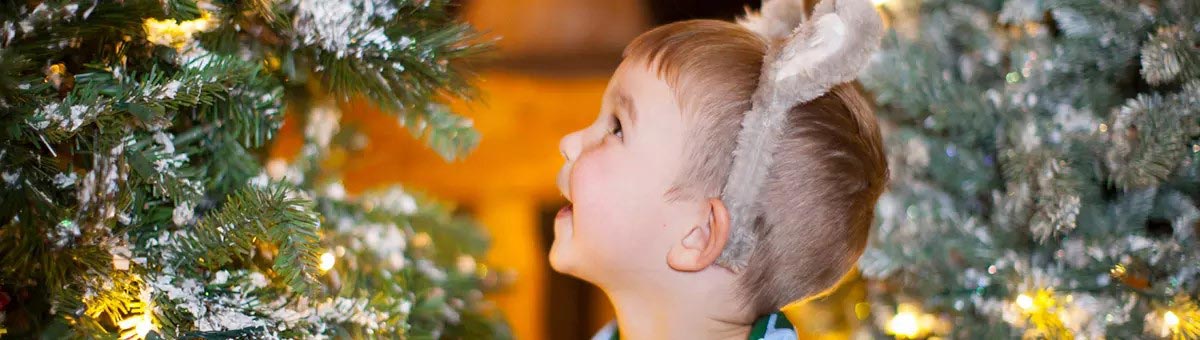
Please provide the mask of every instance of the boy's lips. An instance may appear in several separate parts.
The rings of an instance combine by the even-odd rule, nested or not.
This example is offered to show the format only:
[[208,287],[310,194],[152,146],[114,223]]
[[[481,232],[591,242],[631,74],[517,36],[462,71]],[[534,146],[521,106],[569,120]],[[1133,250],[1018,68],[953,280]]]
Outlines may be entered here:
[[573,204],[569,202],[560,209],[555,218],[553,223],[554,227],[556,240],[559,238],[570,239],[573,232],[573,222],[572,218],[573,212]]
[[555,219],[559,219],[572,216],[571,215],[573,210],[573,204],[569,202],[561,208],[558,212],[555,218]]

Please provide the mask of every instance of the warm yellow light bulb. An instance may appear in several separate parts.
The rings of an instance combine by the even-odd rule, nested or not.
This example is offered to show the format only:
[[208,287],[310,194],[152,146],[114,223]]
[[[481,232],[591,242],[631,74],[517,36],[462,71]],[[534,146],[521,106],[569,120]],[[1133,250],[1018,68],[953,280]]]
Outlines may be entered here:
[[120,335],[120,339],[125,340],[137,340],[144,339],[155,327],[152,311],[153,311],[152,303],[147,300],[134,301],[129,302],[128,306],[135,314],[123,319],[118,322],[118,325],[121,330]]
[[324,272],[328,271],[333,268],[336,260],[335,255],[331,251],[327,251],[320,256],[319,269]]
[[201,11],[201,17],[196,19],[181,21],[170,19],[159,20],[154,18],[148,18],[144,20],[143,27],[146,33],[147,40],[155,44],[173,47],[177,49],[183,48],[186,44],[192,40],[192,35],[198,32],[208,31],[214,27],[212,15],[206,11]]
[[1032,297],[1023,293],[1018,296],[1016,300],[1016,304],[1020,307],[1025,310],[1031,310],[1034,306],[1034,301]]
[[1179,317],[1172,311],[1166,311],[1163,316],[1164,323],[1168,328],[1174,329],[1178,327],[1180,323]]
[[902,304],[897,307],[897,312],[889,321],[886,326],[887,332],[900,338],[915,338],[921,333],[921,329],[917,314],[916,308],[907,304]]

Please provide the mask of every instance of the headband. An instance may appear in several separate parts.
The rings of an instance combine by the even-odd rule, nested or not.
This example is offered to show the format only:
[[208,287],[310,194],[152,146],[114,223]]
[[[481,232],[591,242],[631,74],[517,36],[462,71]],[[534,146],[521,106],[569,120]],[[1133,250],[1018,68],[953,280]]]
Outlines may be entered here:
[[757,89],[753,95],[751,109],[745,113],[737,140],[731,171],[722,194],[723,201],[728,205],[732,220],[730,237],[716,263],[739,273],[745,267],[757,240],[753,227],[756,220],[762,213],[760,196],[773,160],[773,153],[787,123],[787,113],[796,106],[810,101],[830,91],[834,86],[854,80],[878,46],[882,35],[883,27],[880,17],[868,0],[824,0],[817,4],[811,19],[804,15],[803,0],[764,0],[761,13],[748,13],[738,23],[765,38],[769,42]]

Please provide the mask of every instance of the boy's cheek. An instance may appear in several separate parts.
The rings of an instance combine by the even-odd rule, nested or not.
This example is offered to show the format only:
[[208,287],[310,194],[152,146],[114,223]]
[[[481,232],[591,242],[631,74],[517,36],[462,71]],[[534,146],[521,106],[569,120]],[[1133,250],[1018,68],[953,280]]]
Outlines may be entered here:
[[611,238],[629,237],[630,229],[639,224],[637,216],[643,198],[635,191],[636,181],[627,164],[622,164],[611,154],[600,151],[580,157],[576,163],[569,179],[573,204],[573,226],[576,238],[583,242],[606,248],[612,247],[607,241]]
[[617,194],[614,190],[618,181],[614,177],[618,176],[619,169],[611,154],[603,152],[603,150],[589,150],[581,155],[572,168],[568,179],[573,203],[577,206],[590,206],[602,203],[613,198]]
[[581,227],[588,227],[597,215],[601,216],[616,213],[612,206],[621,194],[616,191],[617,184],[612,177],[614,169],[605,165],[594,158],[581,157],[576,163],[569,179],[573,204],[574,224],[577,230]]

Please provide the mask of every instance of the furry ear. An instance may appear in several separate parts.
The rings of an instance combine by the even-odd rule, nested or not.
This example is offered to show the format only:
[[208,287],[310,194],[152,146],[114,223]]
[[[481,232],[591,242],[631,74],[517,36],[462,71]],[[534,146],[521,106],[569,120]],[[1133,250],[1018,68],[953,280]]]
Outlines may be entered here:
[[880,16],[868,0],[824,0],[816,5],[812,20],[802,23],[774,58],[766,62],[767,68],[763,71],[770,81],[759,83],[775,85],[770,99],[772,106],[790,107],[812,100],[827,92],[836,85],[854,80],[878,46],[882,37],[883,25]]
[[803,0],[775,0],[766,3],[762,14],[744,19],[742,24],[767,38],[770,43],[757,90],[752,97],[752,109],[746,113],[737,139],[731,171],[721,197],[729,206],[732,222],[729,240],[717,262],[737,272],[745,267],[757,241],[753,223],[762,215],[760,198],[773,158],[773,153],[786,124],[786,115],[793,107],[812,100],[828,92],[835,86],[855,79],[879,44],[882,36],[882,20],[868,0],[824,0],[817,4],[812,19],[802,21],[791,35],[781,41],[772,38],[795,12],[780,9],[798,7],[803,19]]
[[791,36],[795,28],[803,22],[806,18],[803,0],[764,0],[760,12],[756,13],[746,7],[746,16],[737,19],[737,23],[764,37],[771,41],[783,40]]

